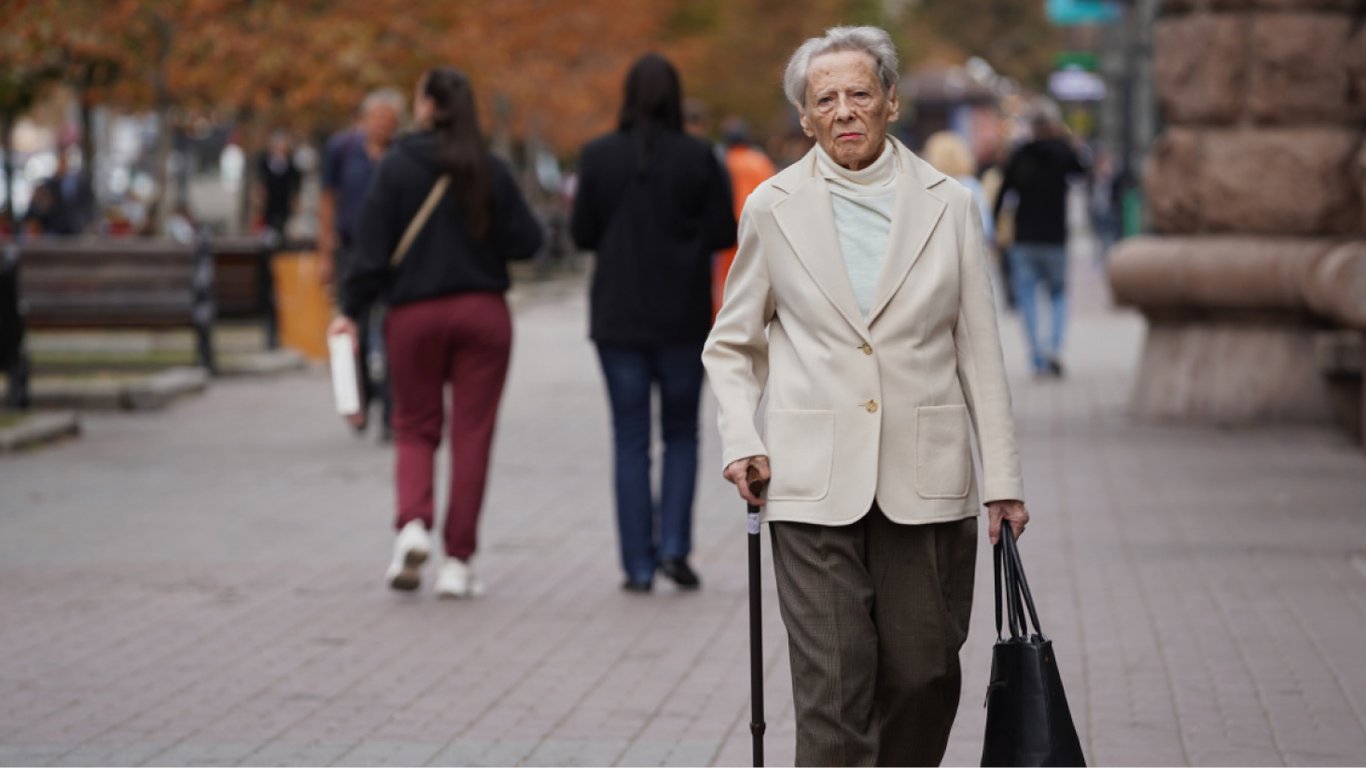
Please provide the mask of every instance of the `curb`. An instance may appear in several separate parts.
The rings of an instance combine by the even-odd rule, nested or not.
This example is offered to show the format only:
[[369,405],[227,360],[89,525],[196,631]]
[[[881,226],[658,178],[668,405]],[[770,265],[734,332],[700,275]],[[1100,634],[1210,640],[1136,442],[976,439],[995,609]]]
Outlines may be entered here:
[[77,413],[70,411],[31,414],[25,417],[16,425],[0,430],[0,454],[19,451],[70,436],[74,437],[80,435],[80,425]]
[[242,377],[278,375],[304,369],[308,363],[301,354],[292,349],[279,349],[236,356],[226,356],[221,364],[219,372],[222,377]]
[[178,397],[204,392],[209,382],[208,372],[201,368],[177,367],[132,380],[78,379],[38,379],[33,382],[31,390],[31,401],[34,408],[112,411],[125,410],[154,410],[162,408]]

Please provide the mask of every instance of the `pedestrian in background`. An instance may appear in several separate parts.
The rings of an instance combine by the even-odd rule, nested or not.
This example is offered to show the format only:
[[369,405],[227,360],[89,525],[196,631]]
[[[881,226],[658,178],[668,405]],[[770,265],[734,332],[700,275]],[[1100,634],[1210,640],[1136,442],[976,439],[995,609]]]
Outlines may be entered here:
[[[898,115],[898,57],[888,32],[874,27],[836,27],[800,45],[787,66],[784,90],[816,148],[753,192],[742,216],[738,254],[703,358],[717,401],[726,477],[750,504],[762,504],[771,535],[780,607],[789,638],[799,765],[938,765],[958,708],[961,683],[959,652],[969,630],[980,505],[970,445],[978,444],[992,541],[1006,519],[1019,534],[1028,522],[981,222],[970,192],[919,158],[886,132]],[[766,496],[756,495],[750,484],[769,482]],[[760,403],[765,405],[762,436],[756,422]]]
[[922,158],[942,173],[952,178],[968,189],[978,210],[983,228],[984,240],[992,243],[994,236],[994,228],[990,210],[991,206],[985,196],[983,186],[976,176],[976,162],[968,143],[959,135],[951,131],[941,131],[930,135],[923,148]]
[[288,135],[282,131],[275,131],[269,138],[267,147],[258,157],[256,202],[263,226],[279,241],[283,240],[287,224],[295,209],[301,184],[302,175],[293,158],[293,147]]
[[[1008,253],[1014,238],[1014,214],[1019,195],[1012,191],[998,207],[995,203],[1004,179],[1004,169],[1012,152],[1012,144],[1006,140],[999,140],[985,167],[980,170],[980,180],[984,196],[988,203],[984,208],[984,219],[991,222],[992,236],[987,239],[995,261],[1001,289],[998,293],[998,299],[1006,311],[1014,311],[1015,305],[1010,277]],[[996,211],[994,216],[990,213],[994,207]]]
[[[597,349],[612,409],[616,516],[626,591],[649,592],[657,569],[682,588],[698,588],[700,581],[688,562],[692,544],[692,515],[698,460],[698,412],[703,373],[700,355],[711,321],[710,273],[712,253],[735,242],[735,225],[728,184],[709,143],[684,133],[681,83],[673,65],[661,55],[647,54],[634,63],[627,76],[617,130],[584,146],[571,227],[577,246],[597,253],[590,297],[590,332]],[[652,398],[657,386],[660,400],[660,426],[664,445],[662,482],[657,500],[651,487]]]
[[[360,214],[376,168],[398,128],[404,106],[402,95],[389,88],[369,93],[361,104],[358,124],[331,137],[326,145],[322,170],[322,191],[319,203],[319,246],[323,256],[322,280],[337,287],[356,258],[356,238]],[[383,307],[379,304],[357,308],[361,332],[358,355],[361,385],[361,411],[350,419],[358,433],[366,429],[372,402],[378,400],[381,406],[381,439],[389,439],[392,427],[392,405],[386,382],[382,325]]]
[[[1062,377],[1064,371],[1061,358],[1067,315],[1067,228],[1066,205],[1070,178],[1087,173],[1084,165],[1066,136],[1065,129],[1049,108],[1039,108],[1031,120],[1033,138],[1018,149],[1007,163],[1001,186],[993,205],[993,216],[998,215],[1007,196],[1014,192],[1018,200],[1014,216],[1014,241],[1007,254],[1012,292],[1025,327],[1033,371],[1036,376]],[[1044,336],[1038,320],[1037,295],[1040,286],[1047,290],[1050,302],[1050,332]]]
[[1097,266],[1104,267],[1110,250],[1123,234],[1123,202],[1124,186],[1120,170],[1116,168],[1113,156],[1104,150],[1096,154],[1088,180],[1088,209],[1098,244],[1096,259]]
[[79,151],[75,146],[59,147],[56,153],[57,165],[55,173],[40,183],[35,191],[24,219],[44,235],[79,235],[84,233],[94,221],[96,213],[94,193],[87,174],[73,159],[79,159]]
[[[509,364],[512,335],[511,318],[504,294],[511,285],[506,262],[531,258],[542,245],[542,230],[519,190],[511,170],[487,151],[480,130],[472,87],[462,72],[438,66],[420,79],[414,101],[416,133],[403,137],[384,155],[359,217],[354,259],[342,279],[342,315],[329,331],[358,337],[367,308],[384,296],[389,308],[384,325],[394,403],[398,535],[386,581],[395,590],[415,590],[420,584],[420,570],[431,549],[429,532],[434,526],[435,460],[445,426],[449,430],[450,487],[444,526],[444,554],[434,586],[440,597],[477,597],[484,589],[472,566],[497,413]],[[396,268],[390,263],[401,240],[443,175],[450,181]],[[446,385],[450,388],[450,411],[443,404]]]
[[[775,168],[768,156],[751,142],[747,124],[741,118],[732,116],[723,122],[723,139],[725,146],[724,163],[731,186],[734,217],[738,220],[748,197],[756,188],[774,174]],[[713,319],[718,311],[724,296],[725,281],[735,256],[735,249],[733,245],[717,254],[713,272]]]

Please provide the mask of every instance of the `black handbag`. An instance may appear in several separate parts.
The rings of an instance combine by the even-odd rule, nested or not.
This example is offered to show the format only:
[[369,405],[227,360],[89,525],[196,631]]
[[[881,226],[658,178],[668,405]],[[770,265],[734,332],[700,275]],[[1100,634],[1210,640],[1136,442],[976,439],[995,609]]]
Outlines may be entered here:
[[[987,716],[981,765],[986,766],[1085,766],[1085,760],[1067,702],[1051,641],[1043,634],[1022,565],[1012,527],[1004,522],[999,542],[994,546],[995,612],[998,637],[993,649],[992,669],[986,697]],[[1003,602],[1010,633],[1008,638],[1002,637],[1002,608]],[[1027,621],[1033,624],[1034,634],[1029,635]]]

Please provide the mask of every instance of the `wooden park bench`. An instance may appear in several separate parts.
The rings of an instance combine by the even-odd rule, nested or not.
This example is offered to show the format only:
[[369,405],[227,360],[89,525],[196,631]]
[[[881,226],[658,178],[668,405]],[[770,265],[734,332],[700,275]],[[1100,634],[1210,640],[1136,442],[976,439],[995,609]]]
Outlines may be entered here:
[[[25,330],[188,329],[194,333],[197,363],[213,373],[216,369],[211,330],[216,316],[214,261],[207,238],[192,246],[165,239],[44,238],[5,246],[11,282],[17,287],[18,347],[8,362],[9,406],[26,407],[28,400],[28,362],[21,346]],[[7,356],[0,350],[0,360]]]

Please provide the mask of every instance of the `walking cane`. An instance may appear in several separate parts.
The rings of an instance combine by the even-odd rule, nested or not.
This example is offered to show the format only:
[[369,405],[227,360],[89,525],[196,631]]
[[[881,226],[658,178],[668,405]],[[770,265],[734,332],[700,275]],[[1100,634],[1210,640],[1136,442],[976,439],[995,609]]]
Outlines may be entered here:
[[[750,726],[752,735],[753,766],[764,766],[763,739],[766,727],[764,713],[761,587],[760,555],[761,549],[759,507],[749,503],[747,510],[750,628],[750,660],[752,709]],[[750,485],[751,493],[757,497],[764,492],[763,482],[753,481]]]

